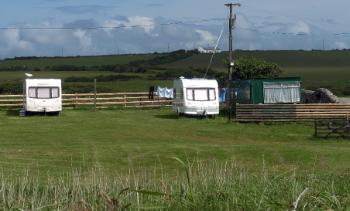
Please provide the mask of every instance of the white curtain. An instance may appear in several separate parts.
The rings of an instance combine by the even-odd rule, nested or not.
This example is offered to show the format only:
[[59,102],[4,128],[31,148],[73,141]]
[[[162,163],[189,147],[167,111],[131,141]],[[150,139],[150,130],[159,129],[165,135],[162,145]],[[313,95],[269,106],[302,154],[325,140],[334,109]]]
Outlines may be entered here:
[[263,83],[264,95],[264,103],[268,104],[279,103],[296,103],[300,102],[300,82],[265,82]]

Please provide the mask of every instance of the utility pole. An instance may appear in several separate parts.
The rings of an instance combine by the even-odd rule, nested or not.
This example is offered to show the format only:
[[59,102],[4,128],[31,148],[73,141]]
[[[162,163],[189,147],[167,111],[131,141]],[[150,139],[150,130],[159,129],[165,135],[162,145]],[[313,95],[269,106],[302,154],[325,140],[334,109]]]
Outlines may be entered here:
[[[229,63],[228,72],[227,91],[227,98],[226,102],[228,117],[229,124],[232,120],[233,113],[232,108],[232,98],[233,100],[232,91],[232,76],[234,67],[233,52],[233,34],[232,32],[234,28],[236,19],[236,15],[233,16],[233,7],[235,6],[239,7],[242,5],[238,3],[227,3],[229,4],[225,4],[225,6],[229,7],[230,16],[229,19]],[[235,101],[234,104],[236,103]]]
[[325,40],[323,38],[323,51],[325,51]]

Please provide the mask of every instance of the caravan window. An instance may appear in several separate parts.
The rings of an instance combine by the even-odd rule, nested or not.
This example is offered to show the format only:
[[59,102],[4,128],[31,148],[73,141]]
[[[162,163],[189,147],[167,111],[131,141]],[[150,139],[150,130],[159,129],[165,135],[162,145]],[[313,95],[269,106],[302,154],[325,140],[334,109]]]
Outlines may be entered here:
[[195,95],[194,99],[197,101],[207,101],[208,99],[208,91],[210,90],[206,89],[194,89],[194,97]]
[[41,88],[37,88],[37,98],[42,99],[46,99],[50,98],[50,88],[46,88],[40,87]]
[[28,92],[29,99],[30,98],[46,99],[59,98],[60,96],[60,92],[58,87],[29,87]]
[[216,99],[216,93],[214,88],[189,88],[186,90],[187,96],[187,100],[196,101],[215,101]]
[[56,87],[52,88],[51,89],[51,98],[58,98],[59,96],[59,89]]
[[215,89],[209,89],[209,100],[211,101],[216,100],[215,91]]
[[186,91],[187,99],[190,100],[194,100],[193,95],[193,89],[187,89]]
[[36,88],[30,87],[28,91],[28,96],[31,98],[36,98]]

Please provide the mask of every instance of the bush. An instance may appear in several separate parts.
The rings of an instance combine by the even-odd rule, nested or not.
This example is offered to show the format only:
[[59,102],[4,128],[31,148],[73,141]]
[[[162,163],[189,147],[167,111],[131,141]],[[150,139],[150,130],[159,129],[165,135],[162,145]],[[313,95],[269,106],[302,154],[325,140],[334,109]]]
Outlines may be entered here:
[[[237,79],[241,80],[261,78],[275,78],[279,76],[282,72],[281,68],[276,64],[265,61],[265,60],[253,58],[242,57],[237,60],[235,64],[235,68],[233,71],[233,80],[237,80]],[[213,75],[218,81],[220,85],[221,86],[226,86],[228,75],[227,71],[223,72],[217,72],[209,71],[209,73]],[[225,63],[228,64],[227,60]]]
[[117,81],[125,81],[137,79],[141,79],[141,77],[140,76],[128,75],[98,75],[100,76],[92,77],[77,77],[75,76],[66,78],[64,81],[67,82],[93,82],[95,78],[98,82],[102,82]]
[[9,82],[5,83],[1,83],[0,86],[0,94],[22,94],[23,90],[22,92],[22,86],[23,86],[21,82]]
[[244,80],[244,79],[265,78],[274,78],[279,76],[282,72],[281,68],[276,64],[275,63],[271,63],[261,59],[257,59],[253,57],[249,58],[245,57],[242,57],[236,61],[235,68],[233,74],[233,78],[235,79],[239,79]]
[[0,71],[32,71],[32,69],[27,67],[28,66],[22,65],[23,66],[17,65],[16,66],[0,67]]
[[342,92],[342,94],[346,96],[350,96],[350,86],[349,86],[345,87],[345,88]]
[[55,65],[51,67],[51,70],[54,71],[85,71],[87,70],[86,66],[82,66],[68,65]]

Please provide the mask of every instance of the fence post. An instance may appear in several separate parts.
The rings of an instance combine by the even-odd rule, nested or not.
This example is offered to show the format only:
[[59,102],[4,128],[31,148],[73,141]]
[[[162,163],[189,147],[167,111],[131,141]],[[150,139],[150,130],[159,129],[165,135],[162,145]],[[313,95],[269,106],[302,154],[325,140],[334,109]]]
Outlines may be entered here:
[[124,94],[124,108],[128,107],[127,106],[127,96],[128,95]]
[[96,111],[97,104],[96,106],[97,102],[96,103],[97,100],[97,86],[96,88],[97,84],[96,86],[97,80],[98,79],[94,79],[94,111]]
[[157,100],[158,100],[157,104],[160,105],[160,97],[161,96],[157,95]]
[[314,134],[316,138],[317,136],[317,120],[314,120],[314,127],[315,133]]
[[73,95],[73,101],[74,99],[73,103],[75,108],[77,107],[78,100],[78,96],[76,92],[74,97]]

